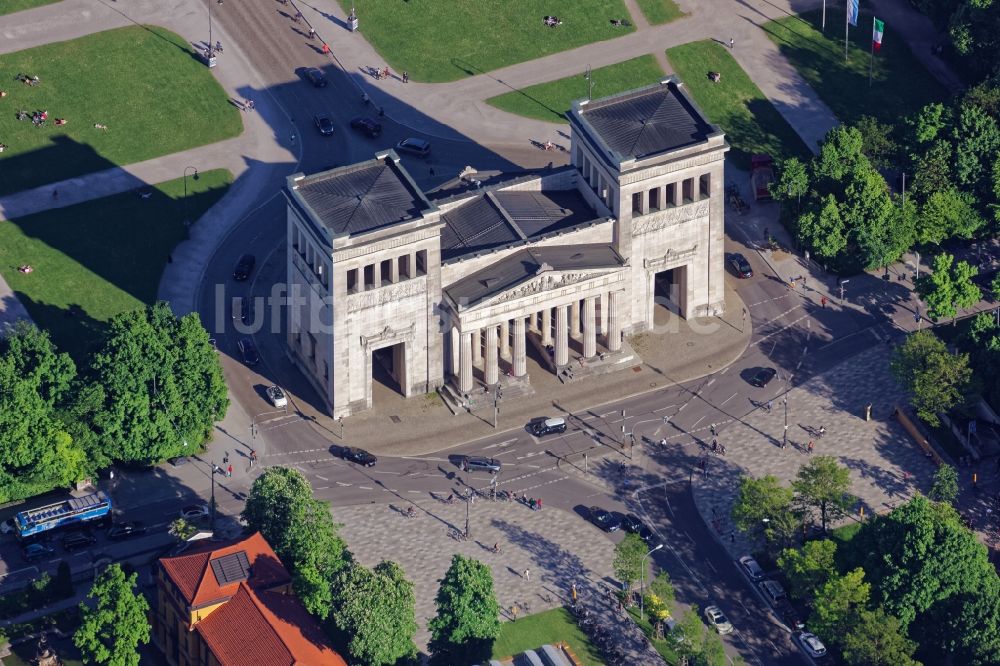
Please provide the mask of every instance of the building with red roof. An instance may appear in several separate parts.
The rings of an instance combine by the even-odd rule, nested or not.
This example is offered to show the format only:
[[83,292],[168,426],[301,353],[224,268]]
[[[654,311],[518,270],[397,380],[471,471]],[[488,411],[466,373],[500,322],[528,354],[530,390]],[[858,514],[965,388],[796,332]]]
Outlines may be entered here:
[[172,666],[310,666],[315,665],[346,666],[345,660],[333,650],[326,635],[315,618],[310,615],[292,591],[290,575],[259,532],[221,547],[217,542],[205,542],[176,556],[160,558],[157,576],[158,595],[153,620],[153,639]]

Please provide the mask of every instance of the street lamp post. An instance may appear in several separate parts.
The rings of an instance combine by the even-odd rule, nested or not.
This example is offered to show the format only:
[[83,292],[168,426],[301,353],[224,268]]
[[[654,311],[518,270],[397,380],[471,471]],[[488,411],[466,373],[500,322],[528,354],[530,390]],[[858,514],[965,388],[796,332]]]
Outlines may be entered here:
[[494,405],[493,428],[497,430],[498,422],[499,406],[498,404],[500,399],[502,399],[502,391],[499,382],[494,386]]
[[466,512],[465,531],[465,535],[466,539],[471,538],[470,525],[470,507],[472,500],[473,492],[474,492],[472,488],[469,488],[467,493],[466,502]]
[[192,179],[196,181],[199,179],[199,174],[197,168],[190,166],[185,166],[183,174],[185,216],[184,222],[185,228],[191,225],[190,215],[190,208],[188,198],[188,188],[187,183],[188,171],[189,169],[193,170],[193,174]]
[[216,514],[215,485],[216,483],[215,477],[220,468],[215,464],[213,459],[211,465],[212,469],[211,470],[212,479],[211,490],[211,528],[214,533]]
[[650,556],[653,553],[663,548],[663,544],[658,544],[645,555],[643,557],[641,561],[640,572],[640,619],[644,618],[644,598],[643,594],[644,586],[644,575],[645,569],[644,565],[646,558]]

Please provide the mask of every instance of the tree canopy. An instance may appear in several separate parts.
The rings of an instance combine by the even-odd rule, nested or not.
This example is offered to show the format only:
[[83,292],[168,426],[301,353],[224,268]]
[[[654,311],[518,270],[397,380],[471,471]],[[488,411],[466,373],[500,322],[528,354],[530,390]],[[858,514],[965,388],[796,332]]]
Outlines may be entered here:
[[933,483],[928,493],[928,497],[934,500],[948,503],[952,503],[959,494],[958,480],[958,476],[955,468],[947,464],[941,464],[935,472]]
[[796,479],[792,485],[796,495],[796,502],[807,510],[819,510],[822,528],[825,533],[829,521],[847,514],[857,499],[850,494],[851,484],[849,470],[837,463],[836,459],[831,456],[818,456],[813,458],[799,469]]
[[916,291],[926,305],[928,314],[935,318],[957,317],[957,311],[974,305],[982,298],[981,289],[971,280],[979,271],[965,261],[954,262],[954,256],[945,252],[936,256],[933,261],[933,270],[931,274],[920,277],[916,283]]
[[648,578],[649,561],[642,562],[648,551],[647,543],[637,534],[629,533],[615,547],[615,555],[612,565],[615,576],[621,581],[630,587],[640,581],[643,563],[647,569],[644,575]]
[[441,582],[436,599],[437,614],[430,622],[431,639],[429,643],[432,664],[443,666],[454,664],[468,664],[485,662],[491,657],[493,644],[500,633],[499,606],[495,596],[493,579],[490,569],[481,562],[455,553],[450,566]]
[[835,542],[827,539],[806,542],[801,549],[787,548],[780,555],[777,562],[789,584],[791,596],[807,601],[837,573],[835,558],[837,546]]
[[148,621],[149,605],[144,596],[136,591],[136,573],[126,576],[119,564],[115,563],[105,568],[96,578],[88,596],[93,602],[93,606],[80,602],[80,624],[73,637],[74,644],[81,652],[84,663],[93,663],[105,666],[138,666],[140,659],[137,645],[148,643],[150,639],[150,626]]
[[972,387],[972,372],[967,354],[951,354],[944,343],[930,331],[924,330],[909,335],[903,344],[897,347],[890,362],[891,371],[910,396],[910,401],[920,418],[933,426],[940,424],[938,414],[949,410],[964,401]]
[[732,509],[732,517],[737,529],[754,534],[763,534],[770,544],[787,545],[800,521],[793,509],[793,492],[791,488],[782,486],[777,478],[771,475],[757,479],[747,476],[741,478],[737,497]]

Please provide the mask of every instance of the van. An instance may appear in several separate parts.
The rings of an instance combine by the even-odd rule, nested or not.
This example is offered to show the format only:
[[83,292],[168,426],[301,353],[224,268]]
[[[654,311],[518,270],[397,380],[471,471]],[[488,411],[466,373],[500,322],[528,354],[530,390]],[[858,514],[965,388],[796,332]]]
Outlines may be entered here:
[[537,419],[533,421],[530,427],[531,433],[537,437],[541,437],[550,434],[564,433],[567,427],[565,419],[560,417],[554,418],[546,418]]

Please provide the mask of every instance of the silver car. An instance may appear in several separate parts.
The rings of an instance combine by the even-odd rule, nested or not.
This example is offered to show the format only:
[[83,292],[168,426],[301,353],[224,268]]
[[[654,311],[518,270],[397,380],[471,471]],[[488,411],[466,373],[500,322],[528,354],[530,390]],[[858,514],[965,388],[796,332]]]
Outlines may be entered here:
[[705,608],[704,614],[710,626],[714,627],[720,634],[727,634],[733,632],[733,627],[719,607],[713,605]]
[[281,409],[287,407],[288,403],[287,397],[284,391],[278,385],[272,385],[274,386],[267,387],[265,392],[269,400],[275,408]]
[[825,656],[828,651],[816,635],[808,632],[804,632],[797,635],[797,640],[803,648],[811,657],[816,658]]

